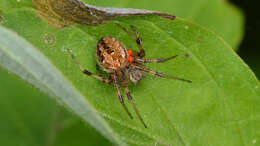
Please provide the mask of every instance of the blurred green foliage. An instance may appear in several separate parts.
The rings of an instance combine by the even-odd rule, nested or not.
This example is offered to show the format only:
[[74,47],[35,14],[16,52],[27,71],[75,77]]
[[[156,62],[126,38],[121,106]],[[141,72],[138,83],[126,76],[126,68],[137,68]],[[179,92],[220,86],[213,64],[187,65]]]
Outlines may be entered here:
[[8,73],[5,69],[0,68],[0,75],[1,79],[0,90],[1,95],[0,98],[0,141],[1,145],[6,146],[49,146],[53,145],[58,146],[62,146],[103,145],[108,146],[112,144],[102,136],[94,129],[84,122],[80,120],[77,116],[69,112],[59,105],[52,99],[16,76]]

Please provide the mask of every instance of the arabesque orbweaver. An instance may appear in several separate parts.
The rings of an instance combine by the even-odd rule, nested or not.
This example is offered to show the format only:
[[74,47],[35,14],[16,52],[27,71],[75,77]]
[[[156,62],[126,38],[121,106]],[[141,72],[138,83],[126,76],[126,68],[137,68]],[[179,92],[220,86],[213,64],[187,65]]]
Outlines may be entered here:
[[91,73],[87,70],[77,61],[75,57],[69,49],[68,51],[75,62],[83,73],[89,76],[91,76],[107,84],[113,84],[117,92],[117,95],[121,104],[131,119],[133,119],[133,117],[130,113],[124,102],[124,100],[119,87],[119,81],[124,89],[124,91],[129,101],[135,112],[146,129],[147,127],[139,112],[134,103],[128,87],[129,82],[137,83],[144,77],[143,72],[144,72],[161,77],[179,80],[191,83],[191,81],[185,79],[164,74],[164,73],[154,71],[149,69],[145,67],[144,63],[162,63],[177,57],[177,55],[168,58],[162,59],[142,59],[145,55],[145,50],[142,43],[142,40],[135,28],[131,25],[132,33],[125,28],[119,24],[116,24],[135,40],[137,44],[141,51],[127,50],[123,43],[115,38],[111,37],[104,37],[100,39],[97,45],[96,55],[98,63],[102,69],[110,74],[110,78],[105,78],[99,75]]

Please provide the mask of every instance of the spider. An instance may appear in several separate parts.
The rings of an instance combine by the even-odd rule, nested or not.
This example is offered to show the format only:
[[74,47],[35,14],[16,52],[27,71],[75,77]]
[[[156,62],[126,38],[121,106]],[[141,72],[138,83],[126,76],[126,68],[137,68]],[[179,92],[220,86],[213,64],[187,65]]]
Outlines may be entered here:
[[120,91],[119,82],[120,82],[129,101],[136,114],[143,125],[146,129],[147,126],[141,116],[137,108],[134,103],[133,98],[129,90],[128,85],[131,81],[135,84],[139,82],[144,76],[144,72],[160,77],[174,79],[183,81],[191,83],[192,81],[177,77],[172,76],[159,72],[154,71],[149,69],[145,67],[145,63],[162,63],[170,60],[178,56],[176,55],[168,58],[162,59],[142,59],[145,55],[145,50],[143,46],[141,37],[139,35],[134,26],[131,25],[132,32],[127,30],[127,29],[119,24],[117,24],[118,26],[135,40],[140,50],[138,51],[131,50],[127,50],[122,42],[113,37],[103,37],[98,41],[96,53],[97,61],[100,67],[109,74],[109,78],[105,78],[99,75],[91,73],[80,64],[72,53],[72,51],[68,49],[68,52],[74,61],[83,73],[87,75],[95,78],[107,84],[113,84],[116,90],[118,98],[124,109],[131,119],[133,119],[133,117],[126,106],[122,95]]

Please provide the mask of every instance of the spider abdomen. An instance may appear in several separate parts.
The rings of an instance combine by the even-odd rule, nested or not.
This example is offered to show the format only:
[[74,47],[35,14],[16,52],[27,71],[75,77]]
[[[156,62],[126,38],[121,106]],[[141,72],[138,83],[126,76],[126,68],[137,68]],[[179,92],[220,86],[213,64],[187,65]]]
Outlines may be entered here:
[[111,37],[104,37],[98,41],[97,50],[96,54],[99,65],[106,71],[109,72],[113,72],[121,69],[124,68],[128,61],[128,54],[126,49],[124,45],[120,41],[115,38]]

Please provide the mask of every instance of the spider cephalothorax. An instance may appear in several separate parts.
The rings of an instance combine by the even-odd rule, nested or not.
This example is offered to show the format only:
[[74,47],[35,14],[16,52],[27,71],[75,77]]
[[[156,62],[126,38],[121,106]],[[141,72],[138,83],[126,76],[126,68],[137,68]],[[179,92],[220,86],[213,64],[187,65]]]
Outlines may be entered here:
[[80,67],[81,71],[87,75],[91,76],[105,83],[109,84],[113,84],[117,92],[118,97],[125,110],[130,117],[133,118],[126,106],[123,98],[121,94],[119,86],[120,81],[126,95],[141,122],[142,122],[145,128],[147,127],[144,121],[140,115],[132,99],[133,99],[129,91],[128,86],[129,82],[138,83],[144,76],[144,72],[161,77],[175,79],[187,82],[191,82],[192,81],[172,76],[166,75],[160,72],[153,71],[145,67],[145,63],[161,63],[167,61],[176,57],[177,55],[168,58],[162,59],[142,59],[145,55],[145,51],[142,42],[141,38],[138,33],[132,25],[131,28],[134,33],[130,32],[125,28],[118,24],[118,26],[131,36],[134,40],[135,39],[137,44],[141,51],[127,50],[123,43],[115,38],[111,37],[104,37],[98,42],[97,47],[96,55],[98,64],[107,72],[110,74],[110,78],[105,78],[96,74],[90,72],[83,68],[75,58],[71,51],[69,49],[68,51],[74,60],[76,64]]

